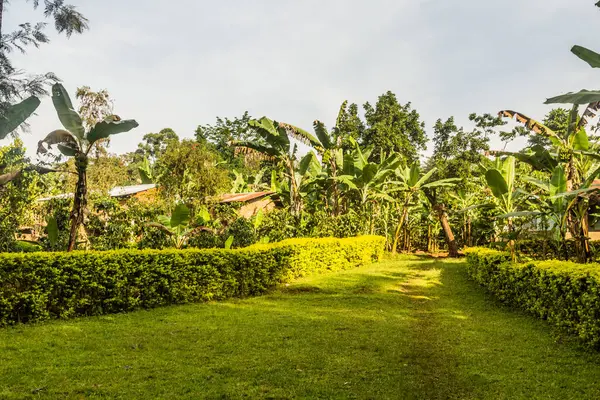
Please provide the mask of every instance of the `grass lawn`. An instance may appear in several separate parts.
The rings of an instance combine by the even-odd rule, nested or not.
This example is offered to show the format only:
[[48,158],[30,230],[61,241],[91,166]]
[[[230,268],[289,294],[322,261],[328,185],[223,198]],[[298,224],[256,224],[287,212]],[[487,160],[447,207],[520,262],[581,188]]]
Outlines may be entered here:
[[501,306],[467,278],[462,263],[406,256],[361,269],[301,280],[270,295],[252,299],[171,307],[131,313],[0,329],[0,399],[55,398],[189,399],[288,398],[423,399],[600,399],[600,353],[584,349],[572,340],[560,336],[546,323]]

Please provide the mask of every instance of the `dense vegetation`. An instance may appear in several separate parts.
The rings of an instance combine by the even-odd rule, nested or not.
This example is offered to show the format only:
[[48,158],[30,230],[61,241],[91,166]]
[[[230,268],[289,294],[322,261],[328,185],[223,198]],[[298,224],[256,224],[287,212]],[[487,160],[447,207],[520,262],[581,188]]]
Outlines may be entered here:
[[295,278],[327,271],[339,271],[369,264],[380,259],[383,251],[384,238],[364,236],[344,239],[294,239],[273,244],[260,245],[238,250],[213,250],[130,251],[15,254],[0,254],[0,325],[43,320],[50,318],[66,318],[81,315],[98,315],[173,304],[241,297],[261,294],[277,285]]

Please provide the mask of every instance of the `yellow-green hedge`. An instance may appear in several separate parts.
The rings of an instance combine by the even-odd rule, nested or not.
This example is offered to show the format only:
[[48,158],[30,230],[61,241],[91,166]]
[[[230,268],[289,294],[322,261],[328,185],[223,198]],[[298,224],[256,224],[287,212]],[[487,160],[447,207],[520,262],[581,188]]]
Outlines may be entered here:
[[523,309],[577,335],[586,342],[596,347],[600,347],[600,264],[579,264],[567,261],[537,261],[517,264],[511,262],[510,253],[480,248],[466,249],[468,274],[477,282],[485,287],[502,301]]
[[294,239],[267,245],[258,245],[236,250],[213,249],[207,250],[123,250],[99,252],[0,254],[0,325],[86,315],[97,315],[174,304],[258,295],[281,283],[305,275],[358,267],[379,259],[383,251],[385,238],[374,236],[342,239]]

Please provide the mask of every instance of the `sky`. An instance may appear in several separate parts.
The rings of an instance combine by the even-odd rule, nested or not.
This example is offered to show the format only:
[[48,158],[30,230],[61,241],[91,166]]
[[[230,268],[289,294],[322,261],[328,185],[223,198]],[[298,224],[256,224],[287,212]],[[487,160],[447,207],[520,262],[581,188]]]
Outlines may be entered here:
[[[216,117],[240,117],[246,110],[254,117],[266,116],[311,130],[315,118],[333,126],[340,104],[345,100],[361,105],[367,101],[375,103],[378,96],[391,89],[402,103],[410,102],[420,114],[431,137],[434,121],[454,116],[458,124],[470,129],[469,113],[495,113],[502,109],[514,109],[539,120],[552,108],[543,104],[547,97],[582,89],[599,89],[600,71],[594,70],[568,51],[574,43],[600,50],[600,9],[594,7],[595,0],[366,0],[232,0],[216,1],[194,0],[69,0],[90,20],[90,31],[67,39],[52,32],[51,43],[12,58],[17,67],[33,73],[55,72],[73,96],[76,88],[85,84],[95,90],[107,89],[115,102],[115,113],[126,119],[137,119],[140,128],[111,138],[110,151],[118,154],[134,150],[145,134],[170,127],[182,137],[192,137],[198,124],[214,124]],[[38,139],[61,126],[49,98],[44,98],[37,114],[30,119],[31,132],[20,134],[33,156]],[[33,11],[30,1],[12,0],[4,19],[6,31],[20,23],[44,20],[41,10]],[[497,139],[491,147],[504,146]],[[517,148],[523,143],[518,141],[509,147]]]

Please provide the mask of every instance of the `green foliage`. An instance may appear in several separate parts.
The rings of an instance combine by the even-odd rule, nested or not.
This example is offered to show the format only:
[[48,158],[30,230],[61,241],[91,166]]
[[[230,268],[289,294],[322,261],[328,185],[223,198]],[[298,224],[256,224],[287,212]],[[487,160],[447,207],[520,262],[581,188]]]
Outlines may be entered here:
[[258,169],[258,163],[240,154],[236,154],[235,150],[232,148],[231,143],[239,141],[254,141],[258,140],[256,133],[249,125],[251,118],[247,110],[241,117],[232,119],[217,117],[215,125],[199,125],[196,130],[195,135],[196,140],[200,143],[210,143],[232,169],[237,169],[243,172],[247,170],[254,171]]
[[173,140],[168,143],[165,151],[157,161],[156,166],[157,182],[166,198],[170,201],[179,200],[187,204],[200,203],[206,203],[209,197],[225,192],[230,188],[230,182],[227,170],[220,166],[220,156],[204,144],[199,143],[189,140],[177,141]]
[[16,171],[20,171],[18,175],[8,183],[4,185],[0,185],[0,251],[8,251],[12,250],[15,243],[15,234],[18,228],[24,226],[33,225],[33,218],[31,205],[40,193],[39,182],[39,177],[36,172],[27,170],[26,167],[29,163],[22,141],[16,138],[13,143],[8,146],[0,147],[0,168],[7,173]]
[[418,152],[426,149],[427,138],[423,124],[417,111],[412,109],[410,102],[404,105],[399,103],[394,93],[389,91],[379,97],[375,107],[371,106],[368,102],[364,105],[366,121],[368,125],[361,142],[365,145],[374,145],[374,151],[371,156],[371,160],[377,160],[382,161],[381,153],[388,154],[394,152],[401,153],[404,163],[409,164],[418,161]]
[[225,243],[226,245],[228,238],[233,237],[231,247],[234,248],[246,247],[251,245],[257,242],[253,221],[244,217],[240,217],[227,227],[222,237],[226,238]]
[[34,96],[30,96],[30,97],[17,104],[10,106],[0,114],[0,141],[8,135],[14,131],[30,117],[40,105],[40,100]]
[[509,253],[479,248],[467,249],[468,273],[474,280],[485,287],[502,301],[525,310],[559,327],[576,334],[584,341],[596,347],[600,346],[600,321],[597,316],[600,305],[600,278],[599,265],[588,265],[556,260],[513,264]]
[[344,239],[295,239],[269,245],[260,245],[238,250],[143,250],[123,250],[104,252],[43,253],[25,254],[0,254],[0,274],[3,278],[0,284],[0,325],[40,321],[52,318],[67,318],[82,315],[97,315],[174,304],[259,295],[281,283],[303,276],[358,267],[379,259],[383,251],[384,238],[373,236]]

